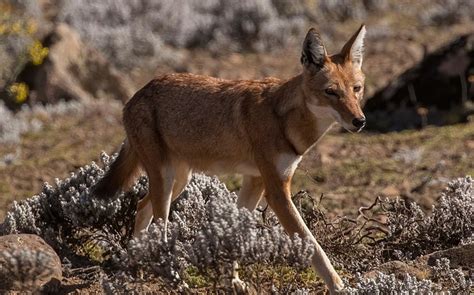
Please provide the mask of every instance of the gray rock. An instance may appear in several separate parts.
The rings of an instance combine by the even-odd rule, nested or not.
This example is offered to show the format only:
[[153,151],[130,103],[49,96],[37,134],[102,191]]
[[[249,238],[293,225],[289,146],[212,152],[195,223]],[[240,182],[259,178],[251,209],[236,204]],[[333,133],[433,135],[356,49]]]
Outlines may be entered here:
[[49,53],[44,63],[39,66],[27,66],[17,79],[21,81],[26,82],[31,90],[29,100],[31,104],[38,102],[47,103],[52,103],[62,100],[84,100],[96,98],[109,98],[126,101],[132,96],[134,88],[131,82],[112,65],[100,52],[84,43],[77,32],[65,24],[60,23],[49,36],[45,38],[44,43],[49,49]]
[[443,258],[448,258],[450,261],[450,267],[453,268],[464,267],[469,268],[474,265],[474,243],[472,243],[445,250],[438,251],[427,255],[427,263],[430,265],[435,265],[436,260]]
[[47,283],[60,281],[62,278],[62,270],[60,258],[52,248],[43,239],[38,236],[30,234],[14,234],[10,235],[0,236],[0,291],[14,290],[27,291],[33,291],[38,290]]

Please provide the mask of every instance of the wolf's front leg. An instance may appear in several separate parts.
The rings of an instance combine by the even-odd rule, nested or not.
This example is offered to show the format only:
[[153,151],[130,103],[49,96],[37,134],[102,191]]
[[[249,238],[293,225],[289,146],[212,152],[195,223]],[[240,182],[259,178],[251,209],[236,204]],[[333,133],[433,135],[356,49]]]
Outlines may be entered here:
[[266,199],[269,205],[277,216],[281,224],[290,235],[297,233],[301,238],[310,237],[315,246],[315,252],[312,258],[312,265],[327,285],[331,294],[335,294],[344,288],[343,282],[335,270],[326,254],[307,227],[292,201],[290,189],[291,177],[282,180],[277,171],[273,171],[270,169],[262,174],[264,179],[266,195]]

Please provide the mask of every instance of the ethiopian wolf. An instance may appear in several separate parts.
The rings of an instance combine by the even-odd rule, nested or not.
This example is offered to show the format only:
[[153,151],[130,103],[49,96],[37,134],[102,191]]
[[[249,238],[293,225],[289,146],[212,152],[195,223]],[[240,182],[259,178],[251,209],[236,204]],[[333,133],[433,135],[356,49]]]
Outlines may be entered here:
[[233,81],[189,74],[172,74],[160,76],[147,84],[130,99],[123,110],[123,121],[127,136],[118,156],[106,174],[95,187],[93,193],[99,197],[111,197],[120,189],[130,185],[141,167],[149,177],[149,192],[139,203],[135,224],[135,234],[146,228],[154,217],[167,221],[171,202],[179,195],[190,179],[192,171],[209,171],[213,173],[241,173],[244,178],[237,205],[254,211],[263,196],[289,234],[296,233],[303,237],[311,237],[316,250],[311,263],[328,286],[331,294],[343,289],[343,283],[324,252],[303,221],[291,199],[290,185],[294,173],[303,155],[314,146],[334,123],[338,123],[351,132],[359,132],[365,126],[365,117],[360,106],[364,88],[364,75],[361,70],[365,27],[361,26],[343,47],[339,54],[328,55],[319,35],[312,27],[308,32],[303,43],[301,60],[303,72],[288,80],[269,78],[262,80],[239,80]]

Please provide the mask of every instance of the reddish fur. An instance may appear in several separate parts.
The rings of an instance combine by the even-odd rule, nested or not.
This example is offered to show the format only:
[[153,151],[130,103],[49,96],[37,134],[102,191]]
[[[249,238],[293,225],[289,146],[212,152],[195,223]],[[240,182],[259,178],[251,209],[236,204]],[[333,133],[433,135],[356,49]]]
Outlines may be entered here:
[[[351,57],[352,44],[360,32],[366,30],[362,27],[345,46],[342,53],[328,57],[318,46],[309,47],[316,50],[312,56],[313,60],[324,53],[324,66],[319,68],[314,64],[306,64],[303,73],[285,81],[274,78],[255,81],[244,80],[232,81],[190,74],[168,74],[154,79],[134,95],[124,108],[123,119],[128,141],[108,173],[99,183],[95,191],[101,195],[106,195],[124,185],[141,163],[149,177],[150,187],[148,195],[140,203],[136,223],[136,233],[152,216],[167,220],[170,202],[183,190],[192,170],[200,170],[216,172],[234,172],[246,174],[238,204],[251,210],[255,208],[264,190],[266,200],[288,232],[311,237],[318,248],[312,262],[332,291],[340,289],[342,282],[324,253],[304,223],[291,200],[291,183],[293,171],[281,166],[305,153],[319,140],[335,121],[334,116],[319,109],[332,111],[346,128],[353,129],[352,119],[363,117],[359,102],[363,93],[353,90],[356,85],[363,85],[364,76],[360,68],[361,59],[354,63]],[[319,45],[319,36],[311,29],[308,35],[312,45]],[[324,91],[329,87],[338,92],[339,99],[330,96]],[[146,209],[151,202],[153,211]]]

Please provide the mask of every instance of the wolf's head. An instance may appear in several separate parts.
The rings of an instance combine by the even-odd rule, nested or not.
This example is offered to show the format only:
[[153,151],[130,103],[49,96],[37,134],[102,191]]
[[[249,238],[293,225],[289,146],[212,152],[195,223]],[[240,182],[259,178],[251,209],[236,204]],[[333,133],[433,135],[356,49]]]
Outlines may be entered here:
[[343,47],[340,53],[333,55],[328,55],[320,37],[314,28],[311,28],[306,35],[303,45],[301,61],[304,69],[303,78],[303,88],[306,106],[318,118],[328,117],[333,118],[338,122],[346,129],[352,132],[359,132],[365,125],[365,117],[361,109],[360,103],[363,96],[365,77],[361,69],[363,58],[363,49],[366,30],[363,24]]

